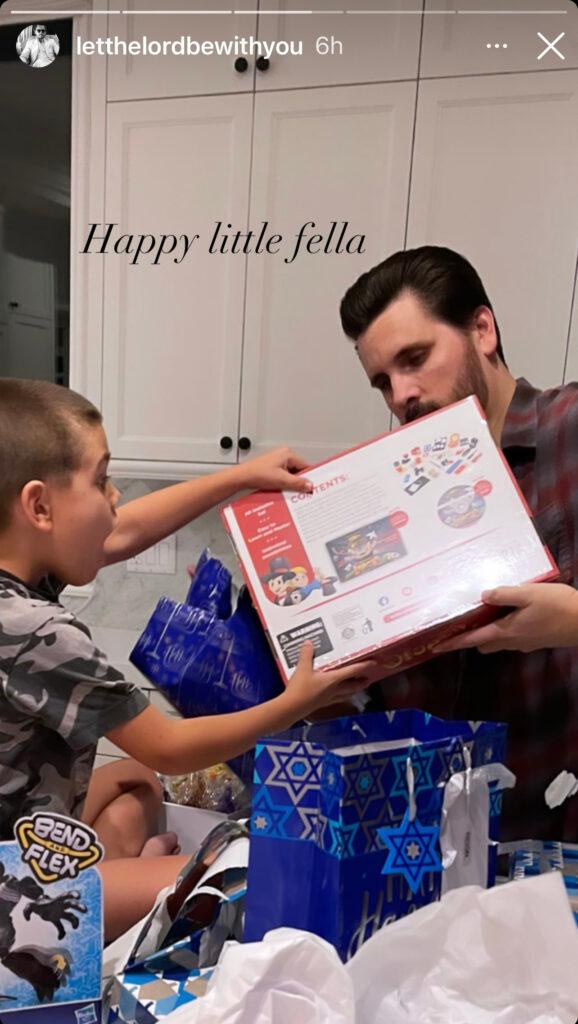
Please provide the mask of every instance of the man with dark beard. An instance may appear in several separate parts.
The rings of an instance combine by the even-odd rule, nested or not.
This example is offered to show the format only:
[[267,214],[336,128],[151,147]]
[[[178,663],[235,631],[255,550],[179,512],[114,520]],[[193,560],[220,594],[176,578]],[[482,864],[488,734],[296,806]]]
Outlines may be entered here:
[[484,409],[494,440],[500,445],[534,517],[535,525],[559,566],[562,583],[500,588],[484,596],[484,601],[514,609],[497,622],[440,647],[441,655],[424,665],[384,680],[374,688],[374,707],[417,707],[445,717],[498,720],[508,722],[508,764],[518,777],[516,789],[504,799],[503,838],[578,839],[578,800],[569,801],[554,812],[547,809],[543,791],[561,769],[578,770],[578,473],[575,467],[578,448],[578,384],[571,384],[542,393],[522,378],[516,381],[505,364],[499,330],[489,298],[475,269],[459,254],[446,248],[427,246],[394,254],[364,275],[347,291],[340,308],[344,331],[356,344],[357,355],[372,385],[381,391],[389,408],[403,425],[473,393]]

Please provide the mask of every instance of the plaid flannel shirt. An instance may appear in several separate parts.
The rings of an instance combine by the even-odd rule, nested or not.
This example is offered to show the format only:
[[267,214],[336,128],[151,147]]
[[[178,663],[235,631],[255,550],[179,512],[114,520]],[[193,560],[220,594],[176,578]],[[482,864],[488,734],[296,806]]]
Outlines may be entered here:
[[[544,791],[555,775],[565,768],[578,774],[578,635],[576,648],[547,649],[530,653],[504,652],[484,656],[474,649],[445,655],[379,683],[380,693],[374,694],[379,707],[416,707],[443,717],[502,721],[508,724],[507,764],[518,778],[515,789],[505,793],[501,837],[578,840],[578,795],[553,812],[545,806]],[[502,436],[502,448],[520,488],[534,516],[535,527],[559,567],[561,581],[578,586],[578,383],[539,392],[521,377],[509,408]]]

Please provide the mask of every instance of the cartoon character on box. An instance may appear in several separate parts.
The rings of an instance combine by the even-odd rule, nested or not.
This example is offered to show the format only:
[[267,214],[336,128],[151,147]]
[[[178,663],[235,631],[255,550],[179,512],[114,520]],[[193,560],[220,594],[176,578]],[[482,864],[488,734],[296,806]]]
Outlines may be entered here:
[[17,976],[26,980],[33,986],[39,1000],[50,1000],[57,989],[66,984],[67,976],[70,972],[71,957],[66,947],[15,946],[17,935],[12,916],[22,898],[28,901],[23,909],[23,917],[28,922],[33,914],[53,924],[59,939],[65,939],[65,922],[73,929],[78,928],[80,914],[86,913],[87,908],[79,899],[79,891],[73,890],[52,898],[45,895],[41,886],[30,876],[19,877],[6,873],[4,863],[0,861],[0,961],[4,967]]
[[[349,536],[346,552],[347,561],[355,568],[360,565],[364,565],[366,561],[372,559],[377,546],[377,536],[373,533],[357,533]],[[362,567],[359,571],[363,571]]]
[[312,577],[304,567],[295,565],[292,569],[293,577],[288,584],[288,592],[282,603],[286,605],[298,604],[307,599],[313,591],[320,590],[323,596],[330,596],[336,592],[334,584],[336,580],[336,576],[326,576],[317,569]]
[[280,605],[283,604],[289,592],[289,584],[294,578],[294,573],[291,569],[289,563],[285,557],[276,557],[271,560],[269,564],[269,572],[260,577],[261,581],[267,589],[269,598],[275,603]]
[[277,604],[283,606],[296,605],[307,599],[313,591],[320,590],[324,597],[335,593],[334,585],[336,577],[327,576],[317,570],[312,574],[304,566],[291,566],[287,559],[283,557],[276,557],[270,561],[268,573],[260,577],[261,581],[267,589],[269,598]]

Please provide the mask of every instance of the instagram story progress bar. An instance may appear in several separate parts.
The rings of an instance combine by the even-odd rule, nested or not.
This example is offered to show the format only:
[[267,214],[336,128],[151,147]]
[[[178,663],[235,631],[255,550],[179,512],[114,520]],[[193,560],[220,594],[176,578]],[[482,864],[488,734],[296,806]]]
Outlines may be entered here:
[[[25,15],[36,16],[65,16],[95,14],[176,16],[189,15],[205,16],[212,15],[294,16],[337,15],[349,16],[400,15],[428,16],[479,15],[495,16],[514,15],[566,15],[569,11],[557,2],[548,7],[542,2],[540,7],[529,7],[526,0],[518,6],[510,2],[507,6],[480,6],[478,0],[475,6],[429,6],[426,1],[425,9],[415,4],[404,6],[400,4],[393,6],[377,5],[373,7],[309,7],[284,9],[250,7],[242,8],[233,7],[229,8],[143,8],[105,7],[88,10],[28,8],[12,9],[9,13],[20,18]],[[578,0],[570,0],[570,7],[578,5]]]

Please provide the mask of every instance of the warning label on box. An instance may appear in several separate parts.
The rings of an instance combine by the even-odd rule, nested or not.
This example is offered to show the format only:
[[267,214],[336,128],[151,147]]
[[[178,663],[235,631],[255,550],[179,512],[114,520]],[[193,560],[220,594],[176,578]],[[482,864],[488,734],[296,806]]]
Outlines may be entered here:
[[276,637],[289,668],[294,668],[298,661],[301,648],[304,642],[308,640],[314,644],[314,657],[333,651],[333,647],[321,618],[316,618],[291,629],[286,630]]

